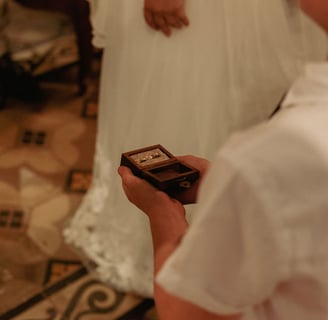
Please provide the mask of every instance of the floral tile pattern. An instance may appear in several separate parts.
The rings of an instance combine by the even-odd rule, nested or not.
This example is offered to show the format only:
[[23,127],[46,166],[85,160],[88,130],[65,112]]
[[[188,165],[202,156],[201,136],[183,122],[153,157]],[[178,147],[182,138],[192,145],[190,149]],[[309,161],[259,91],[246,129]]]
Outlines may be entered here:
[[70,192],[80,192],[85,193],[89,188],[92,181],[92,171],[90,170],[74,169],[69,172],[69,174],[67,184],[67,191]]
[[65,243],[62,236],[62,228],[78,207],[92,180],[92,170],[98,111],[96,99],[99,73],[95,72],[89,84],[88,92],[82,97],[76,96],[75,79],[69,75],[77,71],[72,67],[40,80],[40,86],[46,98],[38,108],[23,101],[13,99],[8,101],[6,107],[0,111],[0,308],[0,320],[112,320],[150,320],[157,319],[153,301],[135,296],[129,293],[118,292],[106,284],[99,282],[93,272],[93,265]]

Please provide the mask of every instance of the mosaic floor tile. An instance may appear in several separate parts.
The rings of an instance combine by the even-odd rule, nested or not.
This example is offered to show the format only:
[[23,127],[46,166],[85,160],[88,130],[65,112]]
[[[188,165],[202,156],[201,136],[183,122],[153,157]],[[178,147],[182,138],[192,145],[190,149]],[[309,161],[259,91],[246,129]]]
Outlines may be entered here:
[[8,230],[10,232],[14,232],[12,233],[17,234],[19,232],[23,232],[24,230],[24,226],[26,225],[25,218],[26,214],[25,213],[22,209],[8,208],[4,209],[3,207],[1,210],[0,208],[0,231],[2,235]]
[[73,192],[84,193],[89,189],[92,179],[92,174],[91,170],[72,169],[69,173],[67,181],[67,184],[66,188],[68,192]]
[[[63,241],[62,228],[74,213],[91,183],[93,159],[97,126],[98,105],[97,104],[99,69],[95,71],[88,88],[88,94],[83,97],[76,96],[76,66],[42,78],[39,85],[44,94],[40,102],[34,104],[24,101],[9,99],[5,108],[0,110],[0,296],[0,320],[157,320],[153,301],[130,294],[118,292],[109,286],[98,281],[90,270],[90,266],[86,267],[86,261]],[[99,68],[99,62],[95,65]]]
[[47,138],[47,132],[42,130],[38,130],[28,129],[24,128],[26,129],[23,129],[19,136],[19,143],[23,145],[29,145],[42,146],[46,144]]

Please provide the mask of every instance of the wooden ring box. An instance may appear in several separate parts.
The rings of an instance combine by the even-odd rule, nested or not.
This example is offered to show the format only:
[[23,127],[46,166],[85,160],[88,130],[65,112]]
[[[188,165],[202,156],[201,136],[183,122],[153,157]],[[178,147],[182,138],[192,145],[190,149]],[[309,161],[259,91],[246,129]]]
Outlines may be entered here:
[[136,176],[144,179],[160,190],[172,195],[190,188],[193,182],[199,178],[199,170],[196,169],[179,160],[162,146],[159,144],[123,153],[121,157],[121,165],[124,166],[129,167]]

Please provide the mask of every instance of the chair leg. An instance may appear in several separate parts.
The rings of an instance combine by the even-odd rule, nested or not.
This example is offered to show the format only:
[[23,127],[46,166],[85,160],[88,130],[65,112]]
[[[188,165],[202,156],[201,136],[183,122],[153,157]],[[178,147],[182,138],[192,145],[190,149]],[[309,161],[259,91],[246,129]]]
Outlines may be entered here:
[[92,36],[91,29],[91,25],[89,19],[90,10],[88,2],[84,0],[78,2],[78,4],[73,11],[69,14],[76,33],[77,39],[77,44],[80,58],[79,63],[79,70],[78,81],[81,95],[85,93],[86,89],[87,89],[85,80],[88,75],[90,71],[93,51],[91,41]]
[[7,98],[7,89],[4,81],[2,80],[4,79],[0,79],[0,109],[3,109],[5,106]]

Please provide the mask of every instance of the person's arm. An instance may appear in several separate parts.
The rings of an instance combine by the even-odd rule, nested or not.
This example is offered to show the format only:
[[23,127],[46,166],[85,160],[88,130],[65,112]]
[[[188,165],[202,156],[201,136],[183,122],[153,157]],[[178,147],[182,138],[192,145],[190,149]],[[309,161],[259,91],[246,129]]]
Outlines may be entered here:
[[179,29],[185,26],[189,26],[189,20],[185,12],[185,0],[144,0],[144,17],[146,22],[149,26],[155,30],[158,30],[162,32],[167,36],[170,36],[173,28]]
[[[185,217],[185,210],[181,203],[162,192],[157,190],[144,180],[140,179],[133,175],[130,169],[126,167],[120,167],[118,171],[122,179],[123,188],[129,200],[145,213],[149,218],[152,235],[154,252],[154,269],[155,277],[167,259],[176,249],[182,237],[189,227]],[[239,320],[240,316],[222,316],[211,313],[195,305],[170,294],[164,290],[155,282],[155,295],[156,307],[161,320]]]

